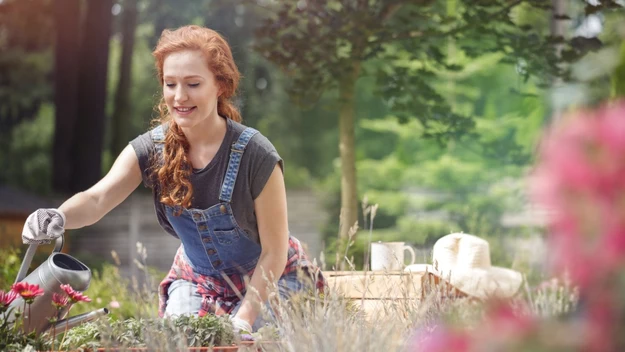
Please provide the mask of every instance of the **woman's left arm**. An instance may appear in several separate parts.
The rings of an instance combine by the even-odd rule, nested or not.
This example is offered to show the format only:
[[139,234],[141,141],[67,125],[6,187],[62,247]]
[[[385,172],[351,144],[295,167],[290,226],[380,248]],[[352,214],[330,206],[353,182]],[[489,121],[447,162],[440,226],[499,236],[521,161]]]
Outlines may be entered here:
[[256,268],[251,278],[247,292],[235,317],[242,319],[253,325],[260,311],[261,302],[266,302],[268,298],[267,286],[278,281],[285,269],[287,260],[289,239],[286,194],[283,174],[280,166],[276,165],[266,184],[260,194],[255,200],[255,208],[262,251]]

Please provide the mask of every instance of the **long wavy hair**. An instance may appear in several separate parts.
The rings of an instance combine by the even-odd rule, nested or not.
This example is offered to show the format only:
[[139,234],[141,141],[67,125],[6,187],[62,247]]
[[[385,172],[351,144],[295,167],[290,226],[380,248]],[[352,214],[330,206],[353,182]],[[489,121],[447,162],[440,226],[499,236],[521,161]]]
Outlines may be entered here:
[[[169,54],[184,50],[197,50],[202,52],[207,61],[206,63],[214,75],[220,92],[217,105],[218,114],[238,122],[242,121],[240,113],[231,100],[236,93],[241,75],[234,61],[230,47],[224,38],[213,30],[195,25],[189,25],[173,30],[164,30],[152,54],[154,58],[160,84],[163,86],[163,64]],[[192,167],[188,159],[189,144],[182,130],[173,120],[162,95],[157,107],[159,117],[156,123],[163,124],[169,123],[165,138],[162,159],[155,158],[152,162],[152,176],[158,187],[161,202],[169,206],[190,208],[192,202],[193,190],[189,177],[192,171]]]

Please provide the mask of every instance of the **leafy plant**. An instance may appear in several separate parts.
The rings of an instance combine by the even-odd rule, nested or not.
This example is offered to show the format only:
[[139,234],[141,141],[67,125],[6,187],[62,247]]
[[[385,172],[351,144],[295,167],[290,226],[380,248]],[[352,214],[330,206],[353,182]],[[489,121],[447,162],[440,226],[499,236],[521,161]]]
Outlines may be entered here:
[[97,322],[91,322],[70,330],[62,346],[63,349],[71,349],[103,347],[134,347],[174,349],[182,347],[201,347],[230,345],[236,340],[228,317],[209,315],[201,317],[186,315],[170,319],[153,319],[133,318],[122,320],[109,319]]

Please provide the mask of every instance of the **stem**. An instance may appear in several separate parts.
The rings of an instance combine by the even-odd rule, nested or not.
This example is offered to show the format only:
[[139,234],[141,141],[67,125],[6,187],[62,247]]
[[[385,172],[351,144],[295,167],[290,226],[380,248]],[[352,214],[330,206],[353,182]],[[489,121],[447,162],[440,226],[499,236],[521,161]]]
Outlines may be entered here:
[[[17,318],[19,317],[16,317],[15,321],[14,319],[13,328],[13,335],[15,335],[17,331],[17,327],[19,323],[18,319]],[[14,314],[20,314],[19,309],[16,310],[18,311]],[[23,317],[22,318],[23,320]]]
[[30,333],[30,323],[31,309],[31,305],[29,302],[28,307],[28,318],[27,329],[27,333]]
[[56,328],[56,324],[54,324],[53,327],[53,332],[51,338],[51,351],[54,351],[55,339],[56,334],[55,332]]
[[26,315],[26,300],[24,300],[22,315],[22,326],[23,328],[24,321],[26,318],[30,318]]
[[[66,325],[62,340],[61,339],[61,343],[59,345],[59,349],[62,348],[64,340],[65,340],[67,334],[69,322],[69,320],[66,320]],[[73,305],[73,303],[70,303],[69,306],[66,316],[67,317],[68,317],[71,309]]]

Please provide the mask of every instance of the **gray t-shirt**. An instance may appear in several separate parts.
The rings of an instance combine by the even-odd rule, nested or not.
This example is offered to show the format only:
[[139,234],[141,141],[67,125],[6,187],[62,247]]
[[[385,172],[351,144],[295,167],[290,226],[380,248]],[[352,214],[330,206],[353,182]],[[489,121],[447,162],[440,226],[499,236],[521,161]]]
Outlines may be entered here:
[[[236,221],[254,242],[260,243],[256,216],[254,209],[254,200],[259,196],[277,163],[283,168],[283,161],[272,144],[265,136],[258,133],[252,137],[243,154],[232,197],[231,204]],[[202,169],[195,169],[189,178],[193,188],[192,208],[201,209],[206,209],[220,202],[219,195],[228,164],[231,150],[231,145],[236,142],[246,126],[227,118],[227,131],[220,147],[213,159]],[[164,205],[160,202],[158,192],[152,185],[151,164],[152,157],[155,151],[155,145],[151,136],[152,131],[148,131],[130,142],[136,153],[142,173],[143,182],[146,187],[152,188],[157,219],[162,227],[173,236],[178,237],[167,218]]]

